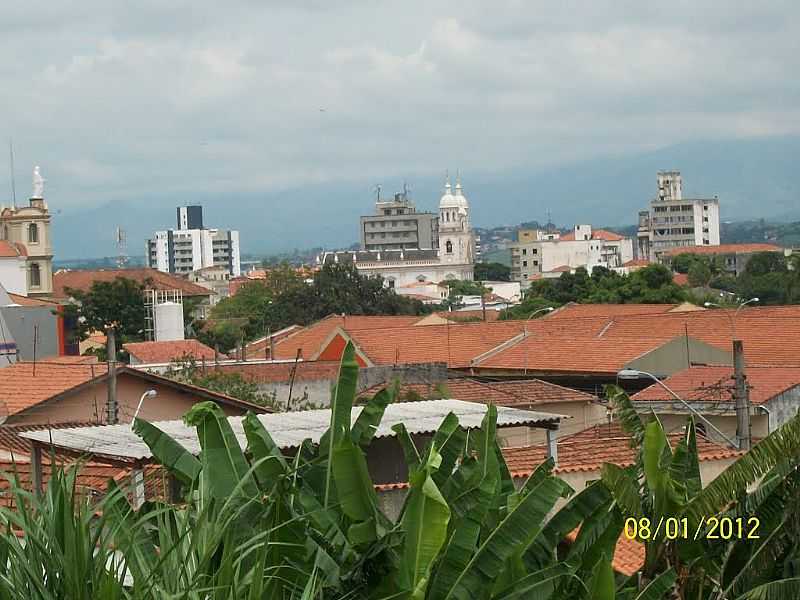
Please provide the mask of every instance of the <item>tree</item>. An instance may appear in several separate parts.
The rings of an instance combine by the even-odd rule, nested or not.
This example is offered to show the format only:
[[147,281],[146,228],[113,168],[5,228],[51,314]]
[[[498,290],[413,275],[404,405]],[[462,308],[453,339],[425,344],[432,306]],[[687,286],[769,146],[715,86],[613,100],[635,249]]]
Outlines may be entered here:
[[65,315],[76,323],[74,331],[79,341],[85,340],[92,331],[104,332],[109,325],[114,325],[116,332],[116,341],[119,354],[118,358],[125,358],[121,348],[124,343],[144,340],[144,323],[145,319],[144,294],[145,286],[133,280],[117,276],[113,281],[94,281],[88,292],[74,289],[66,289],[67,294],[76,301],[65,306]]
[[474,279],[478,281],[510,281],[511,271],[510,267],[501,263],[495,262],[488,263],[476,263],[474,267]]
[[688,273],[688,281],[692,287],[707,287],[711,279],[712,275],[710,268],[705,262],[697,261],[690,266]]

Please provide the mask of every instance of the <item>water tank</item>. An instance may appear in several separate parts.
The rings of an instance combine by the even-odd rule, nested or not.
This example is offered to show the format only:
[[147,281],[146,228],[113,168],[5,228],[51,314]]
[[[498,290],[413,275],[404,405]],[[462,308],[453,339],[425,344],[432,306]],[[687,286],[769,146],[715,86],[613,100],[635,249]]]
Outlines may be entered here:
[[165,341],[184,340],[183,308],[182,304],[173,302],[166,302],[155,305],[155,341]]

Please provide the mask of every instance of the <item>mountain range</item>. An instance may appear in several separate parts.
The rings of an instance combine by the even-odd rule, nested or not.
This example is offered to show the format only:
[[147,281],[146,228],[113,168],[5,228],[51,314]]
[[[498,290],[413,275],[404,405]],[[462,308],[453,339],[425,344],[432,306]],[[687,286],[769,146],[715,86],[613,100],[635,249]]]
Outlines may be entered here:
[[[535,220],[569,226],[575,223],[631,224],[654,195],[657,170],[681,170],[685,197],[719,197],[723,221],[759,218],[778,221],[800,219],[800,137],[765,138],[689,142],[665,147],[651,152],[599,158],[547,169],[516,169],[501,173],[463,173],[462,182],[471,207],[473,224],[487,227]],[[166,197],[154,190],[152,197],[114,202],[92,208],[65,210],[54,217],[53,230],[57,259],[115,255],[116,251],[114,231],[120,225],[127,231],[129,254],[142,255],[145,239],[155,231],[175,226],[175,207],[184,204],[203,204],[206,226],[240,230],[242,253],[265,253],[319,246],[331,248],[347,247],[358,239],[359,216],[373,211],[374,185],[366,181],[352,181],[255,194],[232,192],[223,197],[200,193]],[[418,210],[436,211],[443,183],[440,177],[406,175]],[[403,180],[383,182],[385,196],[402,189]],[[57,199],[50,199],[51,208]]]

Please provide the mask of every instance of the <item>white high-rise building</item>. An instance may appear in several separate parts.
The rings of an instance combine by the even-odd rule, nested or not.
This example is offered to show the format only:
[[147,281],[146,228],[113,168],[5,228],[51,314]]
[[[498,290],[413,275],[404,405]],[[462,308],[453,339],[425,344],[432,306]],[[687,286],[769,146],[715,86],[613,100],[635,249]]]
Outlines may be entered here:
[[677,247],[690,246],[715,246],[720,244],[719,198],[684,198],[682,178],[679,171],[659,171],[657,175],[657,196],[651,201],[649,211],[640,211],[637,238],[637,257],[652,261],[659,260],[663,253]]
[[207,229],[203,225],[202,206],[186,206],[177,208],[178,228],[155,232],[154,237],[146,241],[146,256],[147,266],[169,273],[186,274],[206,267],[219,266],[226,268],[232,277],[241,275],[239,233],[235,230]]

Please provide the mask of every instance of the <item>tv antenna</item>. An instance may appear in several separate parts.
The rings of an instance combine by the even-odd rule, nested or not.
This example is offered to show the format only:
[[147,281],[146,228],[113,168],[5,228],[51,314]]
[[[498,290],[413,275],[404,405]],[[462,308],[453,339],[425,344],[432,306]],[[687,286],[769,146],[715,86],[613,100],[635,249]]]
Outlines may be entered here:
[[376,193],[376,201],[380,201],[380,196],[382,187],[381,184],[376,184],[374,188],[374,189]]

